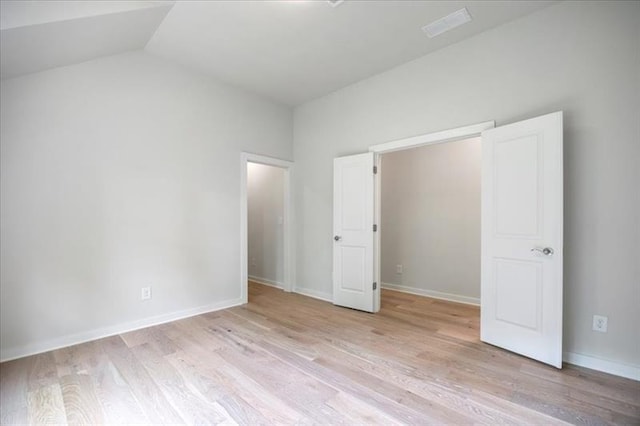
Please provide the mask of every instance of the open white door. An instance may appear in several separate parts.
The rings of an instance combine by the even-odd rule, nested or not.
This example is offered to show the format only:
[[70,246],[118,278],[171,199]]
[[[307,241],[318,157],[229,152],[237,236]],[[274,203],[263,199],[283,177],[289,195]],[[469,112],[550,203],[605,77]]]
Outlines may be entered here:
[[500,127],[482,132],[482,215],[481,236],[482,240],[481,269],[481,340],[554,366],[562,368],[563,272],[563,136],[562,111],[552,114]]
[[374,312],[374,234],[373,230],[374,220],[374,153],[367,153],[334,159],[334,242],[333,257],[333,304],[370,312]]

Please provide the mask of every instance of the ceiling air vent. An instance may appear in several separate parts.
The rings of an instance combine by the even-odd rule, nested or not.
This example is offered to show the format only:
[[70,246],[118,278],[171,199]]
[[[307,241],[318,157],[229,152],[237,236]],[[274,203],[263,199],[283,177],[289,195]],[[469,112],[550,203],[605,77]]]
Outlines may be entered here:
[[430,39],[444,33],[471,21],[472,19],[466,8],[463,8],[433,22],[423,27],[422,29]]

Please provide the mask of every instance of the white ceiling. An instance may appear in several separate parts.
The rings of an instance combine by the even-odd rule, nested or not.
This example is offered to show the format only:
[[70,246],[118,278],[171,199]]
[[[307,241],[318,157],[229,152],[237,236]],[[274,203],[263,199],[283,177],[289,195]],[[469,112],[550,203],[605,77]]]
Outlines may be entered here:
[[[544,7],[553,2],[535,1],[346,1],[334,9],[325,1],[269,2],[265,1],[177,2],[147,46],[148,51],[212,74],[225,81],[248,89],[284,103],[294,105],[317,97],[424,55],[428,53]],[[434,39],[427,38],[420,27],[465,6],[473,18],[472,22]]]
[[[331,92],[547,6],[556,1],[364,1],[348,0],[334,8],[325,1],[182,1],[175,2],[125,1],[96,2],[54,1],[16,2],[3,0],[1,14],[1,71],[4,78],[144,47],[150,52],[211,75],[223,81],[289,105],[296,105]],[[428,39],[420,27],[466,6],[474,21],[436,38]]]
[[170,6],[176,1],[155,1],[147,0],[131,1],[111,0],[107,1],[101,0],[66,1],[52,0],[42,1],[32,0],[1,0],[0,5],[0,28],[5,29],[38,24],[102,15],[164,5]]
[[174,2],[159,1],[9,1],[1,0],[0,5],[0,74],[3,79],[47,69],[81,62],[100,57],[138,49],[143,49],[172,6]]

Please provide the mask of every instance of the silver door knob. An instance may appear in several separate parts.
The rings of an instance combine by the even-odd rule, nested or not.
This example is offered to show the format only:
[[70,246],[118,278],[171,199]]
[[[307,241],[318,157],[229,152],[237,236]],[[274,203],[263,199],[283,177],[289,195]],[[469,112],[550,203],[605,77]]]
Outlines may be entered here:
[[340,236],[336,235],[335,237],[334,235],[334,239],[335,241],[339,241],[343,238]]
[[542,247],[533,247],[535,248],[531,248],[531,252],[535,252],[536,251],[541,253],[547,256],[550,256],[554,254],[554,250],[552,248],[548,247],[540,248]]

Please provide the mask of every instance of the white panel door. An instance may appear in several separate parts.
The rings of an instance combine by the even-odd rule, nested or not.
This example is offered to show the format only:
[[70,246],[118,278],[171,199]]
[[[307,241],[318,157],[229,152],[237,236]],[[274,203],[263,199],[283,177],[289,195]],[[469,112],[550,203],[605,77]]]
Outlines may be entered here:
[[481,312],[481,340],[554,366],[558,368],[562,366],[563,270],[563,136],[562,111],[482,132],[482,195]]
[[374,209],[374,153],[367,153],[334,159],[334,199],[333,272],[333,304],[370,312],[374,312],[374,235],[373,231]]

